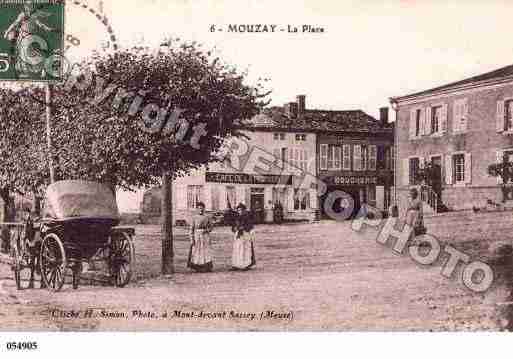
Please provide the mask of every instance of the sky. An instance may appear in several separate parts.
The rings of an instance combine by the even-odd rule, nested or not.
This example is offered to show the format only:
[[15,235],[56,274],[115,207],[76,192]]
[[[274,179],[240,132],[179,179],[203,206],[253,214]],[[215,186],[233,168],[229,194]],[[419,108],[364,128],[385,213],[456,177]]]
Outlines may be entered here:
[[[513,1],[483,0],[438,1],[374,0],[346,1],[305,0],[301,1],[239,0],[105,0],[103,7],[121,46],[140,44],[156,46],[167,36],[198,41],[208,48],[215,47],[219,55],[227,62],[249,71],[249,82],[261,77],[270,78],[269,88],[273,90],[272,105],[293,101],[298,94],[305,94],[307,108],[337,109],[361,109],[375,117],[379,116],[379,107],[389,106],[388,99],[455,81],[511,64],[513,57],[513,47],[509,42],[512,32]],[[80,58],[109,38],[104,28],[92,15],[70,3],[67,10],[66,31],[81,40],[81,45],[71,50],[69,56]],[[324,33],[294,33],[283,32],[267,33],[231,33],[226,31],[229,24],[274,24],[281,28],[306,25],[324,28]],[[121,193],[119,197],[121,210],[136,210],[140,204],[141,192],[133,195]],[[211,24],[223,28],[224,32],[210,32]],[[90,0],[89,5],[98,7],[99,0]]]

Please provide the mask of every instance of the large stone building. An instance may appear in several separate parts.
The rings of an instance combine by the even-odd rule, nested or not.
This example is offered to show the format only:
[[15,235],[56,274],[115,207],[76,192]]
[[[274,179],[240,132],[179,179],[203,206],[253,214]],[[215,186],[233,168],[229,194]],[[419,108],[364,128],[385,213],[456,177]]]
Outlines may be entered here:
[[434,164],[438,171],[435,177],[439,177],[438,188],[427,189],[428,193],[437,197],[437,201],[429,201],[428,209],[445,208],[453,210],[481,207],[489,201],[502,202],[500,180],[489,175],[487,169],[490,164],[501,162],[504,158],[510,162],[513,158],[513,66],[508,66],[497,70],[443,86],[409,95],[391,98],[391,102],[396,111],[397,171],[397,194],[399,207],[403,209],[407,199],[407,189],[419,185],[418,178],[415,174],[427,162]]
[[[377,205],[382,209],[386,208],[392,182],[391,159],[393,140],[393,129],[386,123],[388,111],[383,111],[383,118],[381,122],[361,111],[328,111],[307,109],[305,96],[299,95],[296,102],[288,103],[284,106],[271,108],[241,125],[240,130],[246,137],[236,141],[244,141],[245,153],[228,153],[223,161],[214,163],[192,172],[188,176],[176,179],[173,184],[173,208],[175,221],[187,221],[199,201],[204,202],[208,211],[223,211],[242,203],[257,214],[257,218],[264,221],[266,213],[278,203],[282,206],[285,220],[313,220],[322,210],[323,196],[319,202],[317,181],[324,180],[329,190],[340,189],[354,196],[357,209],[362,201]],[[142,205],[143,212],[157,214],[161,194],[155,189],[146,193]],[[261,167],[268,167],[263,172]]]

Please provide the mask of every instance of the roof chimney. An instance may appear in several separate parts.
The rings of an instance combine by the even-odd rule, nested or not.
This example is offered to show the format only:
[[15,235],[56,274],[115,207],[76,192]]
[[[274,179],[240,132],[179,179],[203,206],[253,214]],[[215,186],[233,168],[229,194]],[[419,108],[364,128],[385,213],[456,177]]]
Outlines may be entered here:
[[293,102],[291,102],[284,105],[285,115],[290,118],[296,118],[298,114],[298,107],[297,103]]
[[304,114],[306,107],[306,95],[297,95],[296,99],[297,101],[297,110],[298,116],[300,116]]
[[384,107],[380,108],[380,119],[381,125],[382,127],[386,127],[388,123],[389,112],[389,108],[387,107]]

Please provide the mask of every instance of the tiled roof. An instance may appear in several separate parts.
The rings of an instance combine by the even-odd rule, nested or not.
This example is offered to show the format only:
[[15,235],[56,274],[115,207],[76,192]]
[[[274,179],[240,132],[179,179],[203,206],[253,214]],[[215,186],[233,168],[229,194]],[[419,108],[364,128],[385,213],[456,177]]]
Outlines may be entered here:
[[371,116],[360,110],[341,111],[319,110],[306,110],[303,115],[296,118],[289,118],[282,107],[273,107],[265,110],[259,115],[255,116],[252,120],[246,121],[243,127],[250,129],[287,130],[292,130],[310,132],[388,132],[392,131],[392,124],[384,128],[382,127],[380,122]]
[[413,97],[420,96],[428,94],[439,91],[448,90],[469,84],[481,82],[491,80],[503,78],[513,76],[513,64],[505,67],[501,68],[482,74],[458,81],[430,89],[407,95],[396,97],[391,98],[392,101],[397,100],[408,97]]

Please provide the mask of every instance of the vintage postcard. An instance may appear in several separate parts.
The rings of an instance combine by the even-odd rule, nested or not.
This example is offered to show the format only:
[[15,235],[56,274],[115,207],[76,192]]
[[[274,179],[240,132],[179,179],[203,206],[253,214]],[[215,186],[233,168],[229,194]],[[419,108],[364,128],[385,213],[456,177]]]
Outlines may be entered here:
[[[0,0],[0,332],[163,332],[333,331],[500,332],[513,330],[513,52],[507,42],[513,3],[501,1],[386,1],[122,0]],[[37,342],[1,342],[5,351],[36,350]]]

